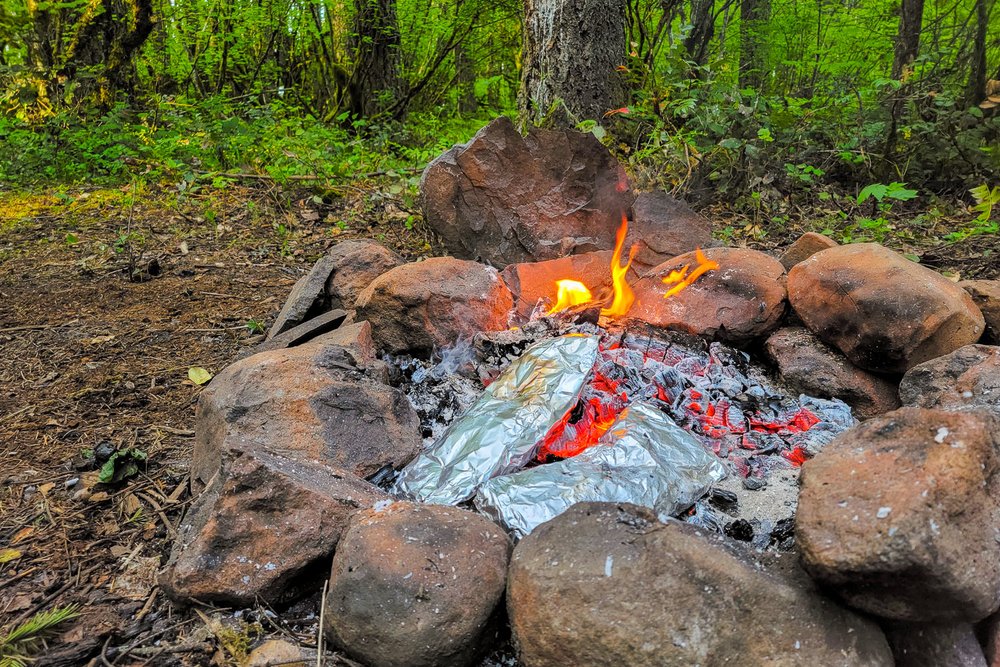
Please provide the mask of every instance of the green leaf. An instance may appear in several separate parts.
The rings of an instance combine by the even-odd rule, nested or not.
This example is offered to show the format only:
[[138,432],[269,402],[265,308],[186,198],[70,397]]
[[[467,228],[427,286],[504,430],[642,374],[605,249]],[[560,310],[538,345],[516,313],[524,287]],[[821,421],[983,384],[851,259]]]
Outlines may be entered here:
[[213,378],[212,374],[202,367],[191,367],[188,371],[188,378],[196,385],[200,386],[205,384]]

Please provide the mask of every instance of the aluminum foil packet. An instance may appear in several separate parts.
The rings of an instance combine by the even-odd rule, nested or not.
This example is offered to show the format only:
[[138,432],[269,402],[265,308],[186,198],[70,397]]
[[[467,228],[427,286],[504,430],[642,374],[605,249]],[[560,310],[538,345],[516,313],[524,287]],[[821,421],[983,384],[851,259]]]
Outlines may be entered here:
[[452,505],[471,498],[483,483],[496,476],[519,470],[532,459],[542,438],[577,402],[582,389],[596,361],[599,337],[571,334],[537,343],[530,347],[489,386],[483,396],[461,417],[451,424],[439,440],[421,453],[402,470],[394,488],[397,494],[423,502]]
[[476,507],[521,538],[537,526],[557,516],[576,503],[590,501],[627,502],[651,508],[663,519],[677,514],[690,506],[707,492],[711,485],[725,477],[726,470],[722,462],[696,439],[655,406],[639,403],[627,408],[596,445],[571,458],[492,479],[482,486],[475,498]]

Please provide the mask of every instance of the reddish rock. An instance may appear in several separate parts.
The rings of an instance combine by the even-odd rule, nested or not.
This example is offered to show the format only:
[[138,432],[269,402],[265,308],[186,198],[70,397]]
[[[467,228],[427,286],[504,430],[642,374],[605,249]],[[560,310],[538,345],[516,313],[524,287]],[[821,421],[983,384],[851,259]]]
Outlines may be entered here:
[[837,398],[850,405],[856,417],[867,419],[895,409],[901,405],[896,386],[891,382],[853,366],[841,353],[827,346],[806,329],[799,327],[780,328],[766,340],[765,348],[768,355],[777,366],[783,381],[794,391],[824,398]]
[[468,338],[479,332],[506,330],[513,305],[513,297],[495,269],[478,263],[446,257],[441,257],[402,265],[382,275],[360,294],[356,303],[358,317],[372,323],[374,340],[380,350],[395,353],[406,352],[428,356],[433,349],[451,347],[461,338]]
[[375,360],[368,323],[357,323],[300,346],[261,353],[232,364],[214,378],[200,396],[196,419],[196,435],[191,470],[193,486],[198,489],[215,475],[224,452],[233,447],[250,452],[265,451],[304,461],[314,460],[366,478],[386,465],[403,466],[420,449],[419,420],[403,393],[381,382],[385,367]]
[[504,591],[506,572],[511,546],[505,533],[483,516],[454,507],[397,502],[386,507],[357,514],[342,538],[334,558],[327,597],[324,631],[330,642],[371,667],[444,667],[469,665],[489,644],[485,641],[495,628],[491,620]]
[[711,248],[704,251],[705,258],[718,262],[720,268],[704,274],[683,291],[666,299],[662,296],[668,288],[661,280],[664,276],[687,265],[696,266],[695,253],[687,253],[657,266],[634,285],[636,300],[628,315],[630,319],[642,321],[655,326],[734,343],[742,343],[770,332],[779,324],[786,310],[785,270],[776,259],[755,250],[731,248]]
[[982,648],[978,642],[972,625],[967,623],[953,624],[896,624],[886,628],[886,634],[896,660],[896,667],[988,667]]
[[764,569],[716,535],[679,522],[660,523],[653,512],[630,504],[582,503],[535,529],[516,546],[511,560],[507,599],[511,626],[522,662],[528,667],[583,667],[615,665],[666,667],[700,665],[892,665],[891,655],[882,632],[872,623],[820,596],[804,576],[793,580]]
[[837,242],[824,235],[813,232],[807,232],[801,236],[786,249],[780,257],[780,261],[786,270],[790,270],[795,265],[810,257],[816,253],[826,249],[839,246]]
[[530,316],[540,300],[544,300],[546,309],[555,303],[557,296],[557,281],[566,279],[580,282],[586,285],[595,299],[602,299],[608,296],[611,290],[611,267],[612,251],[599,251],[539,262],[510,264],[502,271],[501,276],[513,295],[515,312],[519,318],[524,319]]
[[711,224],[706,218],[696,213],[686,204],[663,192],[647,192],[638,194],[633,205],[632,220],[626,240],[626,247],[638,246],[635,262],[636,267],[653,267],[676,256],[693,251],[697,248],[706,248],[712,245]]
[[1000,411],[1000,347],[981,345],[968,345],[946,355],[920,364],[912,368],[904,375],[899,388],[900,397],[905,405],[932,408],[955,409],[970,406],[985,407]]
[[328,308],[353,309],[359,294],[379,276],[404,263],[400,256],[373,240],[349,240],[337,244],[328,251],[327,256],[330,260],[332,271],[325,283],[325,290]]
[[970,295],[974,302],[983,314],[985,322],[985,332],[984,341],[1000,345],[1000,280],[972,280],[959,282],[958,286],[962,288]]
[[309,591],[298,586],[319,580],[352,513],[387,497],[374,486],[343,471],[313,463],[306,463],[260,451],[253,452],[229,449],[215,479],[196,500],[181,523],[168,567],[158,581],[166,593],[175,600],[245,606],[264,601],[270,604],[286,601]]
[[1000,478],[997,474],[997,450],[1000,445],[1000,419],[985,411],[954,412],[917,408],[904,408],[870,420],[839,436],[803,466],[795,533],[805,569],[821,584],[855,608],[889,619],[914,622],[975,622],[996,611],[1000,603],[1000,505]]
[[983,316],[965,291],[939,274],[877,244],[854,244],[824,250],[794,266],[788,276],[788,287],[791,304],[806,326],[824,341],[839,348],[855,365],[877,372],[902,372],[919,363],[945,354],[978,340],[984,328]]
[[592,134],[569,130],[531,129],[526,137],[521,136],[507,117],[500,117],[479,131],[469,143],[456,146],[430,162],[421,179],[421,198],[426,221],[441,237],[449,251],[457,257],[480,260],[502,268],[511,263],[547,260],[573,254],[612,248],[622,215],[629,213],[634,197],[622,166]]

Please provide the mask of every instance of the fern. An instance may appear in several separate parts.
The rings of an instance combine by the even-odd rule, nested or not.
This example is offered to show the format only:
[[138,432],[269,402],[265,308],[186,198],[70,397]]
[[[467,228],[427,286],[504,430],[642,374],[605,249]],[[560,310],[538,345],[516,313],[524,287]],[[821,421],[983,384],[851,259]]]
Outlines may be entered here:
[[45,638],[60,624],[79,615],[77,604],[72,604],[67,606],[39,612],[27,621],[12,629],[0,639],[0,667],[25,667],[33,659],[31,655],[36,652],[44,643]]

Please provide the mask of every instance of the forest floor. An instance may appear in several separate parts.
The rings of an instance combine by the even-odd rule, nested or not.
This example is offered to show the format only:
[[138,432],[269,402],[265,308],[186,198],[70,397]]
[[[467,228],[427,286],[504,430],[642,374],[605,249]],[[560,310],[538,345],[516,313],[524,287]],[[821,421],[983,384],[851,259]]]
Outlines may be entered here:
[[[239,664],[260,637],[281,637],[307,648],[316,646],[318,595],[277,615],[266,608],[240,614],[209,608],[182,610],[170,606],[155,586],[155,573],[167,557],[178,522],[190,500],[186,473],[193,441],[194,408],[200,388],[188,377],[190,367],[217,373],[243,349],[259,342],[295,280],[329,247],[345,238],[374,237],[411,260],[441,251],[402,198],[384,193],[377,184],[357,184],[327,198],[291,192],[261,182],[201,192],[165,187],[0,192],[0,630],[20,624],[39,611],[74,604],[81,616],[58,627],[38,665]],[[978,236],[950,245],[939,242],[940,229],[886,236],[885,245],[920,256],[923,263],[964,278],[992,278],[1000,273],[996,236]],[[706,211],[728,243],[768,250],[789,244],[802,232],[824,229],[804,211],[777,227],[714,210]],[[144,470],[116,485],[100,484],[95,454],[110,449],[138,448],[149,457]],[[330,653],[326,664],[355,664]]]

